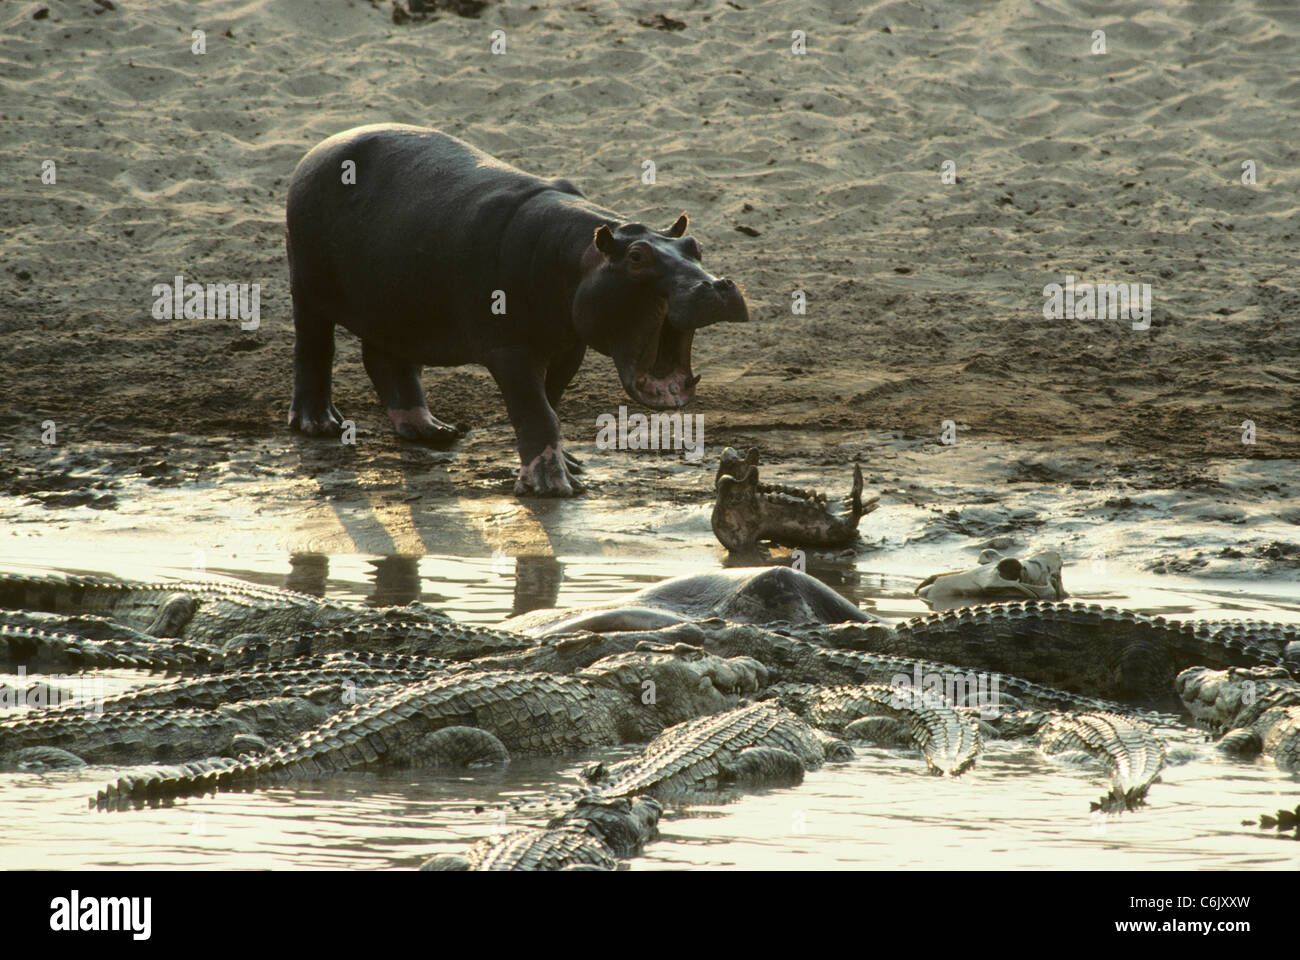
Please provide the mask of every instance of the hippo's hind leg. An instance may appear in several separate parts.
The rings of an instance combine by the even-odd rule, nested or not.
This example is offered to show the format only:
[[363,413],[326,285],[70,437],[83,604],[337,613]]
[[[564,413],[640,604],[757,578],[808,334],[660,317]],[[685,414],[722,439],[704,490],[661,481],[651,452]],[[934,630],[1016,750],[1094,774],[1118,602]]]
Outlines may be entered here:
[[422,365],[410,361],[400,360],[385,352],[371,341],[362,340],[363,363],[398,435],[405,439],[428,443],[445,443],[453,441],[460,435],[456,428],[439,420],[432,415],[427,406],[420,377]]
[[342,431],[343,419],[331,401],[332,364],[334,353],[334,323],[323,309],[308,305],[308,299],[294,284],[293,307],[295,329],[294,392],[289,418],[289,427],[311,436],[336,436]]

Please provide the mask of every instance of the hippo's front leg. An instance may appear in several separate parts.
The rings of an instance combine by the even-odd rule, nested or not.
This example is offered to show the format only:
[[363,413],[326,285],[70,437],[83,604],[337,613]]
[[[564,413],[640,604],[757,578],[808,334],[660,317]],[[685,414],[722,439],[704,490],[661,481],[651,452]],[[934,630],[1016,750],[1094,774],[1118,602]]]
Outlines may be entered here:
[[[545,385],[546,398],[553,411],[558,411],[559,403],[563,393],[580,367],[586,353],[586,345],[579,342],[558,357],[552,360],[546,372]],[[563,454],[566,467],[571,475],[582,474],[585,470],[583,462],[566,449]]]
[[572,497],[586,489],[572,474],[562,448],[559,420],[547,399],[543,369],[533,358],[521,351],[504,351],[489,359],[487,365],[502,392],[516,434],[521,466],[514,490],[516,496]]

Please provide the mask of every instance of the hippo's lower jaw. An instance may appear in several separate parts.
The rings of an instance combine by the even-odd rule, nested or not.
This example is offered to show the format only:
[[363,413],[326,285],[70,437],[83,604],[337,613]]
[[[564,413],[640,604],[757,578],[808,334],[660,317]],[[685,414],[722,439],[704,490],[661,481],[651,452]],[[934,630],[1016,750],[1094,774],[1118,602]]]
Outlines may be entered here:
[[665,320],[653,345],[653,354],[641,359],[632,369],[620,370],[620,376],[628,396],[650,408],[663,409],[683,407],[695,398],[695,387],[701,377],[691,374],[691,351],[694,334],[692,330],[680,330]]

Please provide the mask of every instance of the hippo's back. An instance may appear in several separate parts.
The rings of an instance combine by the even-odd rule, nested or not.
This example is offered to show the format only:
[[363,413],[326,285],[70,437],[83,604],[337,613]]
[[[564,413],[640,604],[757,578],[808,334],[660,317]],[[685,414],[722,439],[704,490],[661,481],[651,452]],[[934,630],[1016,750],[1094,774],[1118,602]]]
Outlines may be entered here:
[[544,182],[501,161],[459,139],[433,129],[403,124],[372,124],[354,128],[329,137],[310,150],[297,165],[291,179],[289,198],[290,211],[295,207],[295,197],[312,196],[309,192],[330,181],[343,184],[342,163],[348,159],[356,163],[356,184],[377,193],[388,186],[405,187],[409,190],[434,187],[439,183],[477,173],[482,181],[491,181],[498,185],[512,184],[523,190]]

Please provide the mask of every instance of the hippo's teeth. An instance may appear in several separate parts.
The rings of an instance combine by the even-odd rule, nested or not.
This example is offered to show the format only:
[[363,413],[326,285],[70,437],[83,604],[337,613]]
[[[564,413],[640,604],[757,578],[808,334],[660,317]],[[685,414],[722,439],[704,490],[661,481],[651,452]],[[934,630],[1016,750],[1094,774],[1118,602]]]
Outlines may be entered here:
[[691,379],[689,383],[691,387],[696,386],[701,379],[702,375],[697,374]]

